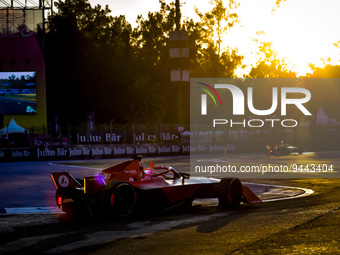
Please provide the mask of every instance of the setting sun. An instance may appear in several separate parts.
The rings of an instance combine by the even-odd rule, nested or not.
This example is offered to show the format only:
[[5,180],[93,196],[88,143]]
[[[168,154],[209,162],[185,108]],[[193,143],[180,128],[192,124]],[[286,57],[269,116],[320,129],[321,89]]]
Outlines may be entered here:
[[299,74],[303,74],[309,71],[308,66],[309,62],[318,66],[323,65],[323,60],[330,58],[331,61],[339,61],[339,52],[333,44],[340,39],[340,34],[336,33],[339,22],[336,5],[340,5],[336,1],[286,1],[279,9],[274,12],[272,22],[266,29],[269,37],[273,44],[273,48],[276,50],[280,57],[284,57],[290,65],[295,65],[295,69]]
[[[340,30],[338,26],[340,22],[340,18],[337,12],[340,6],[338,2],[333,0],[325,1],[307,1],[307,0],[282,2],[280,7],[274,10],[276,1],[265,0],[255,1],[240,1],[239,13],[240,23],[233,30],[230,34],[227,45],[231,45],[238,48],[240,53],[244,55],[247,60],[246,65],[254,65],[256,49],[252,39],[257,38],[259,41],[272,42],[272,49],[276,52],[278,57],[286,60],[289,68],[295,71],[299,75],[304,75],[311,71],[309,67],[309,63],[319,66],[323,66],[327,61],[335,64],[339,62],[339,56],[340,50],[334,46],[334,43],[340,40]],[[262,37],[256,37],[256,31],[263,31]]]

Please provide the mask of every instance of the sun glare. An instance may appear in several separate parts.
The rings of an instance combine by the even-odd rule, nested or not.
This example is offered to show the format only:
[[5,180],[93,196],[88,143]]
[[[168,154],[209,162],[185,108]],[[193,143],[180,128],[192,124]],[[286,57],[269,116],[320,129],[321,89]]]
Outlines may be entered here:
[[[277,53],[279,58],[284,58],[289,67],[301,76],[311,71],[309,67],[309,62],[319,67],[325,65],[325,60],[332,64],[339,64],[339,57],[340,49],[335,47],[334,43],[340,41],[340,15],[338,14],[340,7],[340,0],[291,0],[281,1],[280,7],[276,8],[276,0],[235,0],[241,4],[236,11],[239,17],[240,22],[232,28],[225,37],[221,46],[228,47],[237,48],[240,55],[244,55],[246,69],[241,72],[246,74],[250,67],[256,65],[256,43],[252,40],[255,38],[272,43],[272,48]],[[157,0],[146,0],[140,5],[141,2],[137,0],[128,0],[123,3],[110,4],[113,11],[113,15],[125,14],[130,22],[134,25],[138,14],[142,14],[146,19],[148,11],[156,11],[159,7]],[[181,4],[182,18],[192,18],[196,21],[200,20],[193,10],[195,6],[203,13],[210,11],[213,7],[208,0],[197,1],[195,0],[180,0]],[[98,2],[104,5],[108,3],[108,0],[89,0],[93,3]],[[257,31],[264,31],[265,35],[262,39],[255,35]],[[228,0],[223,0],[226,7],[228,4]],[[167,4],[175,0],[166,0]]]
[[339,19],[335,11],[340,5],[335,1],[287,1],[279,9],[274,12],[272,22],[265,29],[267,34],[279,56],[285,58],[290,65],[295,67],[295,71],[302,75],[310,71],[307,64],[311,63],[321,67],[325,60],[329,58],[334,61],[338,61],[338,55],[336,52],[336,48],[333,44],[340,39],[340,34],[335,33],[337,24],[339,24]]
[[[296,72],[298,76],[302,76],[311,71],[309,67],[309,63],[319,66],[324,66],[325,62],[335,64],[339,64],[339,56],[340,50],[333,45],[340,40],[340,15],[336,12],[339,10],[340,4],[337,0],[327,0],[323,1],[311,0],[289,0],[282,2],[280,7],[272,11],[275,6],[275,0],[260,0],[256,1],[248,0],[240,0],[241,4],[238,11],[240,22],[225,38],[224,42],[224,46],[230,46],[238,48],[240,54],[245,56],[245,62],[247,69],[242,71],[238,70],[237,74],[247,73],[252,65],[256,65],[256,46],[253,40],[256,37],[259,41],[272,42],[272,48],[277,54],[279,58],[284,59],[290,69]],[[264,35],[260,37],[256,35],[256,31],[264,31]]]

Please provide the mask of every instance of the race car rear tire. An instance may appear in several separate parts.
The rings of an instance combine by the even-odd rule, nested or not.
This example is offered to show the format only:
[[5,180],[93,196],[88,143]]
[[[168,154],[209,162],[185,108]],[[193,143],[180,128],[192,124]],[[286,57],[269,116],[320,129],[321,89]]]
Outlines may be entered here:
[[242,187],[241,183],[238,178],[224,178],[220,181],[218,193],[219,205],[223,208],[237,208],[242,200],[243,193],[242,192]]
[[104,212],[108,212],[116,216],[125,217],[133,215],[136,209],[137,198],[135,189],[129,183],[125,182],[112,182],[107,184],[103,190],[101,200],[102,208]]

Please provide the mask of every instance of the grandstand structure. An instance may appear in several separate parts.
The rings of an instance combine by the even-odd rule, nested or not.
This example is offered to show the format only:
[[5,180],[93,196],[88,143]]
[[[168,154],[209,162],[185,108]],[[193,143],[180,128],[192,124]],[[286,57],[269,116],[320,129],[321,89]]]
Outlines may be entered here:
[[43,30],[45,27],[45,17],[47,16],[47,12],[52,12],[53,8],[52,0],[0,0],[0,36],[10,36],[18,32],[22,27],[26,27],[30,31],[36,31],[39,25]]

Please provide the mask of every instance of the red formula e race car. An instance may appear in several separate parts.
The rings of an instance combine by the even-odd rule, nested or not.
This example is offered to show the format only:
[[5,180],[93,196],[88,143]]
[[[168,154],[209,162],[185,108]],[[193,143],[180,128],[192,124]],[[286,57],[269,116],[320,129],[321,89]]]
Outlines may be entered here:
[[98,176],[85,177],[83,180],[77,179],[67,172],[53,172],[51,175],[57,189],[56,194],[56,201],[59,208],[66,213],[71,215],[86,214],[95,215],[93,214],[109,213],[118,216],[129,216],[140,210],[148,209],[157,210],[165,209],[179,204],[185,202],[191,202],[195,199],[200,198],[218,198],[220,207],[225,208],[233,208],[238,206],[242,202],[253,204],[262,202],[248,187],[244,185],[236,178],[227,178],[219,179],[200,177],[192,177],[188,174],[184,173],[178,173],[173,167],[167,166],[144,168],[141,155],[133,155],[132,159],[105,169]]

